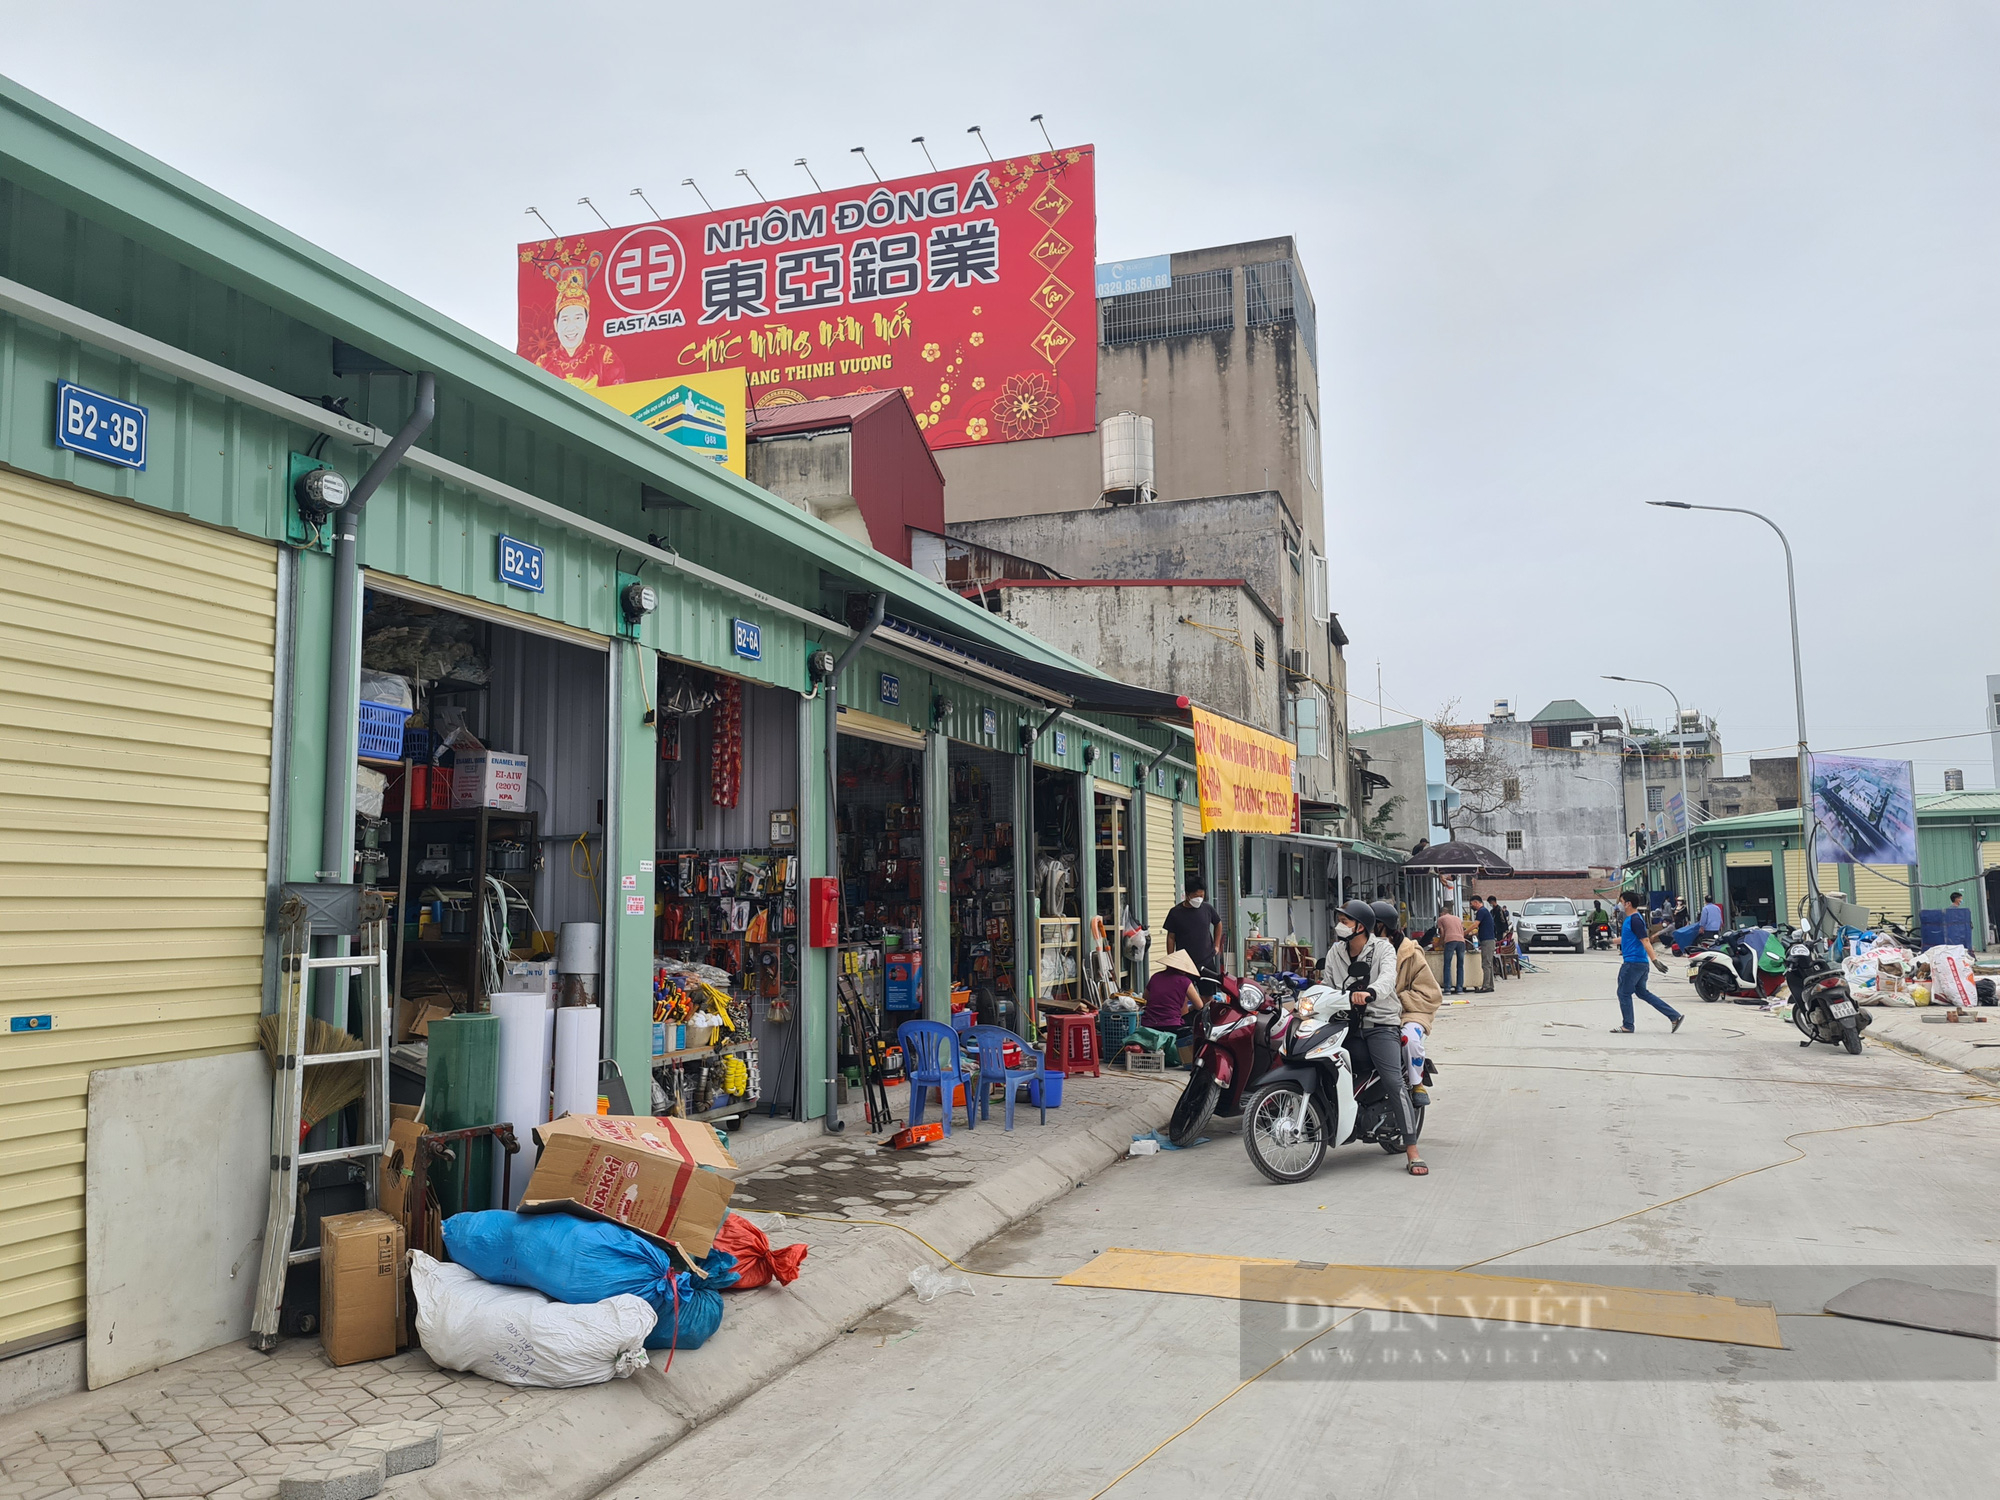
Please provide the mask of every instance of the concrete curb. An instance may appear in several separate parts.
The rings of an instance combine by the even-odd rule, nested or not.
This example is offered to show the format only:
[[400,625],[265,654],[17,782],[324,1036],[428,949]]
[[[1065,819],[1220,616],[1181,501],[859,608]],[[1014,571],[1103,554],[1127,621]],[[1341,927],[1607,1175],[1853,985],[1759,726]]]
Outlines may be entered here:
[[[510,1432],[487,1434],[435,1467],[390,1484],[385,1493],[441,1500],[489,1500],[494,1495],[533,1494],[552,1500],[588,1500],[783,1374],[854,1325],[908,1292],[910,1271],[936,1260],[915,1238],[892,1229],[857,1226],[850,1233],[867,1237],[865,1253],[844,1255],[819,1278],[809,1269],[794,1286],[731,1294],[727,1320],[715,1345],[677,1359],[670,1385],[654,1372],[583,1389]],[[1163,1086],[1141,1103],[1104,1110],[1104,1119],[982,1183],[970,1185],[907,1221],[909,1230],[958,1259],[1126,1155],[1132,1136],[1165,1126],[1180,1091]]]
[[2000,1068],[1975,1068],[1953,1058],[1875,1029],[1867,1033],[1871,1039],[1890,1049],[1915,1059],[1947,1067],[1985,1083],[2000,1085]]

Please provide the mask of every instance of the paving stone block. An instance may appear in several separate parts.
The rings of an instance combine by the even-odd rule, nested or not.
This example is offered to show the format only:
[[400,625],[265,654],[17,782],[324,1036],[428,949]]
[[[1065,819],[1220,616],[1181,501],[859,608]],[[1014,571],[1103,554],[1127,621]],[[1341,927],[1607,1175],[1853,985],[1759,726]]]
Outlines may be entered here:
[[35,1440],[0,1458],[0,1473],[11,1478],[18,1473],[55,1466],[54,1456],[43,1442]]
[[0,1495],[4,1495],[7,1500],[68,1500],[76,1494],[68,1480],[59,1473],[52,1478],[25,1481],[18,1483],[10,1477],[0,1489]]
[[129,1450],[73,1462],[64,1466],[72,1481],[80,1486],[86,1483],[132,1482],[142,1474],[171,1466],[175,1460],[164,1450]]
[[191,1420],[161,1423],[146,1423],[108,1433],[100,1440],[106,1453],[134,1452],[169,1449],[177,1444],[198,1440],[202,1435],[201,1430]]
[[282,1406],[273,1404],[260,1406],[222,1407],[196,1418],[196,1424],[204,1434],[212,1437],[256,1433],[271,1424],[291,1420],[291,1414]]
[[144,1500],[185,1500],[189,1497],[201,1497],[241,1478],[241,1474],[231,1466],[208,1466],[174,1465],[139,1477],[134,1482]]
[[343,1451],[361,1454],[379,1453],[383,1458],[385,1476],[393,1476],[432,1466],[438,1462],[442,1452],[442,1428],[438,1422],[403,1420],[363,1426],[347,1438]]
[[199,1440],[179,1445],[170,1450],[176,1463],[195,1464],[208,1462],[233,1463],[241,1457],[264,1451],[268,1445],[255,1432],[218,1436],[206,1436]]
[[366,1500],[379,1492],[385,1479],[385,1462],[381,1453],[349,1453],[341,1452],[322,1458],[302,1461],[287,1471],[280,1479],[278,1489],[279,1500]]
[[142,1500],[140,1492],[132,1482],[78,1483],[75,1491],[89,1500]]
[[331,1414],[311,1417],[293,1416],[262,1429],[260,1434],[268,1444],[275,1446],[304,1443],[330,1443],[352,1430],[357,1424],[344,1415]]
[[419,1395],[390,1400],[371,1400],[360,1403],[347,1413],[360,1427],[402,1421],[436,1421],[444,1411],[427,1397]]
[[245,1479],[211,1493],[209,1500],[274,1500],[280,1491],[277,1483]]

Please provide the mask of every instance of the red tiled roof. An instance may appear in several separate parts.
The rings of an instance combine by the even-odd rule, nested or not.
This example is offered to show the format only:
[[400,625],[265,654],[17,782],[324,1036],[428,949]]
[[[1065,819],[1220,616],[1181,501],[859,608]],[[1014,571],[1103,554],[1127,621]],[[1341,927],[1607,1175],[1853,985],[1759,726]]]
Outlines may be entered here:
[[753,437],[785,432],[804,431],[851,425],[853,421],[889,403],[904,400],[900,388],[882,391],[864,392],[791,404],[753,408],[745,415],[748,435]]

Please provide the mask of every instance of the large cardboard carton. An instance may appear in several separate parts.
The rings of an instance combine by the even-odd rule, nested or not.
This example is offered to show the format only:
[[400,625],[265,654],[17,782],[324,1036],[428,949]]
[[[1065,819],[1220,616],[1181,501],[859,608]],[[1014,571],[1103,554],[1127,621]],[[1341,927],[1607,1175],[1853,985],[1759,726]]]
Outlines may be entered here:
[[469,750],[461,748],[456,751],[451,791],[452,807],[459,809],[486,807],[511,812],[525,812],[527,800],[528,757],[485,749]]
[[396,1355],[403,1327],[405,1240],[403,1226],[380,1209],[332,1216],[321,1221],[320,1312],[322,1342],[329,1361],[337,1366]]
[[712,1168],[733,1169],[737,1164],[712,1126],[678,1119],[569,1114],[534,1129],[541,1153],[519,1209],[524,1213],[560,1211],[628,1226],[655,1243],[693,1259],[709,1253],[728,1207],[735,1184]]

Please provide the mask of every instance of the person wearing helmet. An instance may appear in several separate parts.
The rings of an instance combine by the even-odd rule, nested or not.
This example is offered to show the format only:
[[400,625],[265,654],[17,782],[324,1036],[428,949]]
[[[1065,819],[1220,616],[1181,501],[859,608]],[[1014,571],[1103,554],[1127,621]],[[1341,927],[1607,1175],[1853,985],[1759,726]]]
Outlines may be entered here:
[[[1358,1061],[1364,1054],[1382,1081],[1390,1103],[1391,1116],[1405,1137],[1415,1132],[1414,1113],[1407,1086],[1400,1042],[1401,1005],[1396,986],[1397,955],[1390,941],[1376,934],[1377,914],[1368,902],[1357,899],[1347,902],[1337,914],[1333,944],[1325,958],[1325,982],[1366,1002],[1359,1035],[1349,1044]],[[1407,1148],[1413,1176],[1426,1174],[1413,1146]]]

